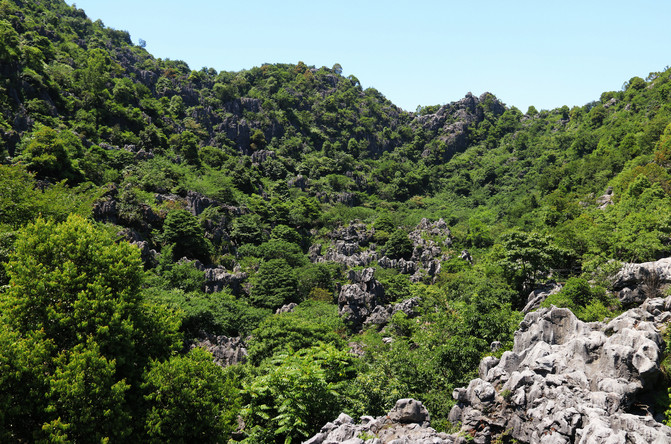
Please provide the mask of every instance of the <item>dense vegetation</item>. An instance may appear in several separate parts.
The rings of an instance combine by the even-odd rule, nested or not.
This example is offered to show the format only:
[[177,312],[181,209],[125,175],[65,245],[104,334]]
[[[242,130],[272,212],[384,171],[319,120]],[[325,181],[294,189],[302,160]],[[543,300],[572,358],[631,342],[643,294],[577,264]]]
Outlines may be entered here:
[[[0,262],[0,436],[2,441],[191,441],[298,442],[343,411],[353,415],[382,415],[399,397],[417,397],[429,407],[435,428],[446,428],[452,388],[467,383],[495,340],[509,347],[529,291],[550,278],[567,283],[548,303],[568,306],[584,319],[599,320],[620,309],[608,294],[606,276],[622,261],[648,261],[671,254],[671,70],[635,78],[587,105],[546,110],[508,108],[488,93],[450,104],[423,107],[412,113],[399,109],[373,88],[363,89],[355,76],[343,77],[341,66],[266,65],[239,72],[193,71],[182,61],[155,59],[124,32],[110,29],[60,0],[0,0]],[[415,318],[396,312],[385,328],[359,328],[339,314],[337,298],[351,268],[341,261],[312,261],[333,246],[334,232],[357,222],[374,231],[372,242],[357,249],[400,261],[412,257],[414,245],[408,235],[422,219],[446,221],[451,239],[435,238],[443,260],[440,272],[417,279],[371,261],[389,303],[420,297]],[[184,347],[208,334],[244,338],[249,352],[247,363],[221,368],[203,349]],[[204,270],[218,269],[238,276],[240,281],[212,293]],[[298,304],[293,311],[273,314],[288,302]],[[467,248],[473,261],[459,258]]]

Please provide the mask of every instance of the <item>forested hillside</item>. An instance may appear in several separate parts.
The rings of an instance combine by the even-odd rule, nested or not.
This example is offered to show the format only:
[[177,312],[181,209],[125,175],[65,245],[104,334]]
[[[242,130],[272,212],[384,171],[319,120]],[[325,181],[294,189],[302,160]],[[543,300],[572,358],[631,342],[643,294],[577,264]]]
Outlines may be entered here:
[[0,12],[0,408],[0,440],[11,442],[191,442],[300,442],[343,411],[355,417],[386,413],[399,398],[415,397],[429,407],[433,428],[448,430],[453,388],[469,384],[482,357],[509,349],[530,292],[551,282],[559,290],[542,302],[569,308],[584,321],[602,320],[630,307],[614,296],[609,278],[625,262],[641,262],[671,256],[671,69],[634,78],[582,107],[522,111],[505,105],[490,93],[406,112],[372,88],[363,89],[355,76],[343,77],[341,66],[265,65],[238,72],[193,70],[181,61],[155,58],[122,31],[111,29],[61,0],[0,0]]

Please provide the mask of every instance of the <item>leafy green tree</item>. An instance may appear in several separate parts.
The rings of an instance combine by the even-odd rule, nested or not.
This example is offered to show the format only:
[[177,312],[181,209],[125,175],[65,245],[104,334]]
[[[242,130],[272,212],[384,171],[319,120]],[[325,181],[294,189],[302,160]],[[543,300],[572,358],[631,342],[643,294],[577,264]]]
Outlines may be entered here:
[[132,359],[132,340],[133,320],[138,314],[137,309],[140,302],[140,285],[142,277],[141,263],[138,249],[126,243],[116,244],[110,235],[97,229],[81,217],[71,215],[66,222],[59,224],[39,219],[21,231],[6,268],[11,284],[9,289],[0,295],[0,306],[8,323],[19,331],[43,331],[60,349],[70,348],[89,337],[96,338],[104,354],[109,353],[113,356],[125,349],[128,358]]
[[252,364],[257,365],[276,354],[291,350],[296,351],[313,346],[318,342],[331,343],[338,347],[343,346],[343,340],[335,331],[344,331],[344,325],[337,314],[337,309],[334,305],[321,302],[314,302],[305,309],[301,309],[304,303],[299,305],[294,312],[271,316],[265,319],[253,333],[248,347],[249,359]]
[[257,245],[264,241],[265,234],[263,230],[265,223],[258,214],[244,214],[234,220],[231,232],[231,237],[240,245],[249,243]]
[[562,251],[552,243],[548,237],[537,233],[528,233],[521,231],[511,231],[502,237],[501,242],[503,249],[503,256],[499,263],[503,268],[511,284],[521,293],[532,291],[537,280],[544,276],[561,261]]
[[597,286],[592,287],[587,280],[577,277],[571,277],[567,281],[561,291],[549,296],[542,304],[543,307],[548,307],[552,305],[559,307],[569,308],[576,316],[585,321],[601,321],[606,317],[612,317],[619,307],[617,300],[608,296],[603,287]]
[[389,233],[395,232],[395,227],[391,218],[388,213],[383,213],[379,216],[378,216],[373,224],[373,227],[376,231],[379,230]]
[[255,306],[274,309],[291,302],[299,302],[298,283],[295,270],[284,258],[277,258],[262,262],[257,273],[254,278],[251,296],[251,301]]
[[164,222],[162,240],[167,244],[174,244],[172,251],[173,259],[179,259],[183,257],[196,258],[209,263],[210,246],[205,238],[203,229],[199,223],[197,218],[189,212],[185,210],[177,210],[169,212]]
[[271,239],[278,239],[300,245],[302,240],[300,234],[294,229],[288,226],[283,224],[279,224],[271,230]]
[[384,247],[386,255],[393,259],[409,259],[412,255],[414,247],[412,242],[406,232],[402,229],[398,229],[393,232]]
[[275,438],[285,443],[298,442],[317,432],[324,423],[335,416],[345,406],[344,382],[355,375],[353,364],[354,359],[349,353],[339,350],[332,346],[322,344],[293,353],[280,354],[268,362],[263,369],[265,373],[245,386],[245,393],[248,403],[243,410],[243,415],[250,425],[252,437],[263,430],[272,430]]
[[44,333],[40,331],[36,332],[20,333],[3,325],[0,332],[0,440],[4,442],[28,442],[34,439],[34,432],[40,429],[44,420],[45,396],[49,389],[49,381],[43,376],[50,371],[49,359],[54,349],[54,342],[44,338]]
[[184,356],[175,356],[164,362],[154,362],[145,376],[143,387],[146,393],[145,398],[149,406],[145,427],[151,442],[161,443],[166,442],[192,442],[217,443],[226,441],[228,436],[235,430],[237,416],[239,408],[239,392],[233,380],[227,377],[223,369],[213,362],[211,354],[200,348],[195,348]]
[[[39,218],[18,232],[14,250],[9,256],[6,268],[10,283],[6,291],[0,294],[1,328],[11,333],[0,338],[0,363],[13,373],[5,380],[8,388],[19,382],[28,384],[25,388],[1,393],[0,403],[11,406],[5,412],[3,434],[30,440],[41,435],[42,424],[49,440],[69,438],[80,441],[93,437],[122,439],[134,432],[132,418],[142,406],[132,401],[137,395],[141,374],[150,359],[169,355],[178,344],[177,326],[165,311],[158,313],[150,306],[141,303],[140,289],[143,273],[138,249],[126,243],[117,243],[109,232],[98,229],[80,216],[71,215],[64,223],[46,221]],[[32,363],[39,375],[19,366]],[[26,416],[22,426],[16,426],[16,415]],[[13,331],[19,340],[11,346]],[[10,353],[17,356],[7,360]],[[32,351],[26,353],[28,343]]]
[[81,343],[69,350],[62,351],[54,360],[56,368],[50,380],[49,401],[46,412],[57,412],[59,420],[68,425],[67,432],[68,438],[78,442],[91,440],[102,441],[106,439],[123,440],[128,438],[132,430],[130,423],[130,413],[125,406],[126,394],[130,387],[124,380],[118,380],[115,359],[109,360],[101,355],[97,344],[90,339],[86,344]]
[[299,245],[291,242],[280,239],[271,239],[258,246],[257,250],[260,257],[267,261],[274,259],[283,259],[292,267],[299,267],[305,265],[308,261],[306,257],[303,253]]
[[73,165],[67,149],[67,142],[55,129],[43,126],[33,132],[21,156],[25,160],[27,170],[33,172],[40,178],[51,180],[56,180],[69,179],[75,181],[80,178],[80,173],[75,169]]

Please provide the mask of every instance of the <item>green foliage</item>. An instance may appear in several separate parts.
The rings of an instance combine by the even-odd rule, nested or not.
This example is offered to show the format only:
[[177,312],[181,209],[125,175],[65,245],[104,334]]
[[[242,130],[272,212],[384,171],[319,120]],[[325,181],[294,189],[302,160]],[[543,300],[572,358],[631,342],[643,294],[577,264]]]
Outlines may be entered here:
[[[506,234],[502,237],[503,256],[499,263],[503,268],[510,283],[521,293],[527,293],[533,289],[536,281],[546,275],[554,267],[560,264],[563,252],[551,242],[549,238],[538,233],[527,233],[520,231],[513,231]],[[521,304],[522,300],[517,303]]]
[[264,360],[277,354],[291,350],[296,351],[310,347],[319,342],[330,343],[338,347],[343,346],[343,340],[336,331],[341,332],[345,330],[343,322],[337,315],[337,308],[332,305],[328,305],[322,302],[310,301],[302,304],[292,312],[271,316],[265,319],[253,333],[248,348],[250,362],[256,366]]
[[47,440],[61,439],[86,440],[126,439],[134,432],[133,413],[142,406],[130,402],[137,394],[142,370],[151,358],[169,355],[177,345],[176,325],[169,313],[158,313],[140,303],[140,286],[143,274],[138,249],[126,243],[117,244],[109,233],[98,229],[82,218],[72,215],[63,224],[39,219],[18,231],[14,250],[9,256],[6,268],[10,284],[0,296],[2,330],[7,332],[0,340],[0,360],[5,370],[11,370],[4,381],[0,402],[7,407],[1,421],[1,435],[22,441],[34,439],[44,433]]
[[187,293],[181,290],[163,290],[153,287],[145,291],[145,297],[150,301],[173,308],[179,312],[181,329],[189,337],[198,337],[205,333],[232,336],[247,336],[257,327],[262,320],[270,314],[270,310],[253,307],[244,299],[239,299],[227,292],[221,292],[210,294],[198,292],[191,292]]
[[270,235],[271,239],[277,239],[296,244],[300,244],[302,240],[300,234],[296,230],[289,227],[287,225],[279,224],[272,229]]
[[338,414],[346,400],[339,390],[353,373],[352,365],[354,358],[349,353],[339,350],[332,346],[323,344],[292,353],[280,354],[266,364],[265,373],[244,387],[248,403],[242,411],[247,424],[251,427],[252,433],[259,430],[273,430],[276,437],[286,443],[303,440],[316,432],[324,423]]
[[608,296],[604,288],[597,286],[593,287],[583,278],[572,277],[568,279],[561,291],[548,297],[542,304],[543,307],[548,307],[552,305],[568,308],[579,318],[584,321],[590,322],[595,321],[602,321],[608,317],[614,317],[619,307],[618,301],[614,298]]
[[392,233],[389,239],[384,246],[385,254],[392,259],[409,259],[412,254],[414,247],[406,232],[400,229],[398,229]]
[[67,429],[68,438],[76,441],[113,439],[118,440],[127,439],[132,430],[129,424],[130,414],[124,407],[126,394],[130,387],[124,380],[117,380],[115,360],[109,360],[102,355],[95,341],[89,340],[84,344],[78,344],[70,350],[62,351],[54,360],[56,368],[50,380],[49,401],[46,412],[56,412],[61,422],[71,425]]
[[150,442],[194,442],[219,443],[234,430],[237,424],[236,420],[239,409],[239,393],[234,380],[227,377],[223,369],[213,362],[211,355],[202,349],[196,347],[184,356],[175,356],[164,362],[155,361],[145,376],[143,387],[146,393],[145,398],[149,407],[145,425]]
[[274,309],[291,302],[299,302],[298,283],[295,270],[284,258],[277,258],[262,262],[254,278],[253,283],[252,292],[250,297],[252,302],[255,306]]
[[71,156],[67,151],[77,151],[77,147],[70,146],[73,142],[81,146],[80,140],[65,137],[49,127],[43,126],[36,130],[31,134],[21,157],[26,163],[27,170],[33,172],[41,179],[54,180],[69,179],[76,182],[80,176],[79,172],[75,169],[72,163]]
[[110,235],[97,229],[80,217],[70,216],[65,223],[59,224],[39,219],[20,232],[15,244],[15,251],[11,254],[6,268],[11,284],[9,289],[0,296],[0,304],[9,324],[21,331],[42,331],[61,348],[69,348],[89,337],[98,338],[103,351],[127,348],[128,352],[132,351],[132,323],[139,300],[139,292],[142,275],[138,249],[127,244],[116,244]]
[[176,210],[168,213],[164,223],[162,238],[166,244],[173,244],[172,253],[174,259],[179,259],[183,257],[196,258],[209,263],[209,258],[211,246],[204,237],[204,232],[196,217],[185,210]]
[[[138,382],[152,357],[159,368],[181,337],[205,332],[232,336],[256,334],[250,345],[252,364],[241,371],[249,388],[258,377],[264,405],[245,399],[250,408],[247,442],[298,440],[314,432],[334,404],[353,414],[383,414],[398,397],[417,396],[431,409],[434,427],[444,428],[453,386],[466,383],[491,340],[509,345],[527,292],[549,275],[568,283],[550,302],[573,308],[582,319],[594,320],[609,316],[616,305],[576,276],[583,272],[604,283],[608,261],[645,261],[671,255],[670,156],[671,70],[630,79],[621,91],[607,92],[586,106],[526,112],[504,106],[491,93],[475,99],[475,110],[456,110],[452,104],[421,107],[413,114],[399,109],[372,88],[364,90],[355,76],[342,77],[340,66],[316,68],[302,63],[265,65],[238,72],[190,69],[185,62],[155,58],[131,42],[128,34],[89,20],[84,12],[62,2],[0,2],[0,154],[5,165],[0,165],[0,259],[9,263],[0,278],[3,319],[0,337],[0,441],[150,440],[169,440],[167,421],[180,422],[160,413],[176,407],[178,388],[172,387],[171,407],[158,405],[150,421]],[[308,262],[305,253],[313,242],[324,243],[334,229],[357,220],[375,228],[374,238],[360,247],[394,258],[409,258],[414,249],[406,233],[423,218],[446,220],[453,232],[450,245],[430,234],[442,256],[441,272],[433,285],[414,284],[394,270],[376,270],[390,301],[420,295],[422,304],[418,317],[395,314],[387,331],[395,341],[386,345],[374,330],[360,337],[366,353],[355,374],[345,371],[346,384],[337,388],[347,401],[330,395],[334,383],[323,364],[312,365],[323,352],[301,351],[323,340],[341,346],[348,338],[334,303],[346,266]],[[202,294],[203,274],[189,262],[173,262],[183,257],[247,273],[249,280],[238,287],[213,294]],[[110,233],[146,242],[145,247],[162,250],[158,266],[148,272],[141,295],[137,252],[124,243],[112,243]],[[314,384],[328,402],[311,413],[301,403],[310,399],[301,383]],[[103,235],[81,219],[67,219],[70,212],[112,221]],[[445,144],[445,127],[464,124],[464,144]],[[293,314],[270,316],[271,311],[289,301],[301,302]],[[181,357],[174,368],[199,367],[190,358]],[[445,123],[434,128],[423,123],[435,113]],[[54,229],[63,226],[82,225],[75,236]],[[464,247],[472,253],[473,264],[457,258]],[[269,361],[276,354],[286,354],[287,367]],[[598,199],[610,185],[614,193]]]

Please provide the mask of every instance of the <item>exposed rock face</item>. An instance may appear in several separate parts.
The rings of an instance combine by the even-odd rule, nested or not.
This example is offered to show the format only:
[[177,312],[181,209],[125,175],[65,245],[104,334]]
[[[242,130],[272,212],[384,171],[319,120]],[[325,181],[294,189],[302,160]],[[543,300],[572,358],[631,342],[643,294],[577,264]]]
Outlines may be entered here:
[[405,313],[409,318],[416,316],[415,308],[418,306],[421,300],[419,297],[414,297],[401,302],[397,304],[384,306],[378,305],[364,322],[365,325],[383,325],[387,324],[393,315],[399,312]]
[[435,222],[431,223],[424,217],[414,230],[408,235],[413,244],[413,253],[410,260],[400,259],[391,259],[386,256],[379,259],[378,264],[384,268],[393,268],[399,270],[400,273],[412,275],[411,281],[416,282],[420,281],[427,275],[432,277],[438,274],[441,268],[441,261],[445,259],[441,248],[436,241],[427,237],[442,238],[443,245],[450,246],[452,242],[451,237],[451,233],[446,223],[442,218]]
[[596,199],[596,203],[599,209],[604,209],[608,206],[613,204],[613,189],[612,187],[608,187],[606,191],[603,195]]
[[[352,418],[345,414],[341,414],[334,422],[327,423],[318,434],[306,441],[305,444],[332,444],[337,443],[360,444],[380,444],[385,443],[406,444],[454,444],[465,443],[464,439],[437,432],[429,426],[429,413],[422,403],[413,399],[400,399],[387,415],[376,418],[369,416],[361,417],[361,424],[355,424]],[[375,436],[364,441],[361,437]]]
[[661,259],[657,261],[637,264],[625,264],[621,270],[615,275],[612,281],[612,287],[620,301],[626,307],[641,303],[647,298],[659,296],[663,287],[671,283],[671,257]]
[[187,192],[186,200],[187,210],[195,216],[199,216],[204,210],[210,206],[218,206],[217,202],[199,193],[192,191]]
[[351,270],[349,273],[349,278],[352,283],[343,286],[338,297],[339,315],[346,318],[353,326],[356,329],[360,328],[367,317],[371,315],[376,307],[384,304],[384,290],[380,282],[374,279],[374,268],[367,268],[360,271]]
[[207,268],[203,270],[205,275],[205,283],[204,290],[208,293],[212,293],[221,291],[225,288],[230,288],[232,293],[236,295],[241,292],[241,284],[249,276],[244,272],[235,272],[231,273],[221,266],[217,268]]
[[662,376],[660,363],[664,342],[658,328],[671,318],[671,297],[647,300],[641,307],[630,310],[608,323],[585,323],[577,319],[569,310],[553,307],[527,314],[515,336],[514,348],[499,359],[492,357],[485,358],[480,365],[480,378],[473,380],[467,388],[456,389],[453,394],[458,403],[450,413],[450,420],[462,423],[462,433],[472,434],[477,442],[486,442],[503,433],[523,443],[654,443],[671,442],[671,429],[654,420],[648,395]]
[[497,99],[489,93],[484,93],[478,98],[469,93],[463,99],[440,107],[435,113],[416,117],[413,123],[421,127],[426,131],[434,133],[438,139],[444,143],[445,147],[441,154],[433,153],[429,147],[422,153],[423,157],[439,155],[445,161],[457,153],[465,150],[468,144],[468,137],[472,128],[484,119],[485,108],[497,116],[505,113],[505,106]]
[[562,289],[562,285],[554,282],[549,282],[549,283],[541,285],[529,294],[527,301],[527,303],[523,309],[523,313],[528,313],[539,308],[542,303],[549,296],[557,293]]
[[369,245],[374,233],[374,230],[368,230],[364,224],[358,223],[354,223],[349,226],[340,228],[333,231],[330,236],[333,241],[326,251],[323,256],[319,255],[321,244],[311,247],[308,255],[313,262],[319,262],[330,261],[346,265],[348,267],[367,266],[378,259],[377,251],[371,250],[362,251],[361,248]]
[[159,254],[156,250],[152,249],[147,241],[140,240],[131,242],[131,244],[137,246],[140,251],[142,260],[146,267],[148,268],[156,266],[158,263],[158,258]]
[[276,308],[275,314],[288,313],[293,312],[294,310],[297,306],[297,304],[292,302],[293,303],[286,304],[281,307],[277,309]]
[[190,345],[190,348],[201,347],[212,353],[215,362],[219,365],[223,367],[245,362],[247,357],[247,350],[244,343],[240,337],[229,337],[221,335],[205,335],[205,337]]

